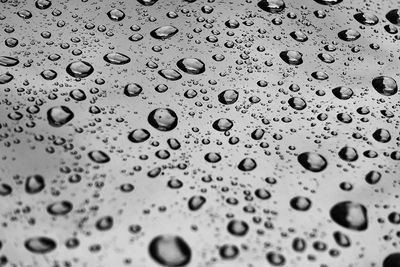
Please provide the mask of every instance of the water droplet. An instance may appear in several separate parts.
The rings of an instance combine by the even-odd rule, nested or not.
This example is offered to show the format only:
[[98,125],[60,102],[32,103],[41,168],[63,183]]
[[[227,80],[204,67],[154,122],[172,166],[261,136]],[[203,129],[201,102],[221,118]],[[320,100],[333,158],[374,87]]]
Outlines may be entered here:
[[42,254],[48,253],[52,251],[57,247],[56,242],[52,239],[47,237],[41,236],[37,237],[33,237],[28,239],[24,242],[25,248],[29,251],[33,253]]
[[343,201],[345,202],[340,202],[336,204],[332,207],[330,211],[330,215],[333,221],[342,226],[348,229],[358,231],[362,231],[367,229],[368,225],[367,210],[364,205],[350,201]]
[[194,58],[186,58],[179,60],[177,63],[178,68],[182,70],[182,71],[186,73],[195,75],[200,74],[205,72],[205,65],[201,60]]
[[89,63],[85,61],[77,61],[70,63],[66,68],[66,72],[70,75],[75,78],[83,78],[87,77],[91,74],[92,74],[94,70],[93,66]]
[[190,262],[192,253],[191,249],[184,239],[179,236],[175,235],[159,235],[154,238],[150,243],[149,248],[149,253],[153,260],[160,264],[164,266],[171,267],[179,267],[187,265]]
[[398,88],[397,83],[393,78],[385,76],[380,76],[373,79],[372,84],[375,90],[382,95],[387,96],[391,96],[395,95],[398,91]]
[[298,157],[298,162],[306,169],[313,172],[319,172],[324,170],[327,166],[327,162],[325,158],[321,155],[313,152],[303,152],[305,153],[301,153]]
[[150,34],[153,38],[161,40],[164,40],[170,38],[176,34],[177,32],[178,34],[178,30],[176,27],[169,25],[165,26],[164,26],[157,28],[150,32]]
[[170,131],[174,129],[177,126],[178,122],[178,118],[176,113],[172,110],[168,108],[158,108],[150,112],[148,116],[148,120],[149,124],[155,128],[160,131]]
[[74,114],[68,107],[64,106],[55,106],[57,107],[50,108],[47,112],[47,119],[50,125],[54,127],[60,127],[66,124],[74,118]]
[[113,53],[109,53],[104,56],[103,59],[108,63],[116,65],[121,65],[129,63],[131,60],[129,57],[123,54],[116,52],[111,52]]

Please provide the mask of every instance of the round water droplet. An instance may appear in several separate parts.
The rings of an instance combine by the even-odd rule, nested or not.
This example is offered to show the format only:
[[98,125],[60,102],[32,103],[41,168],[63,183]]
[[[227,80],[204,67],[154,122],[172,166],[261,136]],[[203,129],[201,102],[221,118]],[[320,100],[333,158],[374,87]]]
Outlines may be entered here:
[[107,16],[113,21],[120,21],[124,19],[125,17],[125,13],[121,10],[117,9],[113,9],[108,12],[107,11]]
[[109,216],[105,216],[100,218],[96,221],[96,222],[95,226],[97,230],[102,231],[110,230],[112,227],[114,223],[113,217]]
[[55,106],[57,107],[50,108],[47,112],[47,119],[50,125],[54,127],[60,127],[64,125],[70,121],[74,118],[74,114],[68,107],[64,106]]
[[116,52],[111,52],[113,53],[109,53],[104,56],[103,59],[108,63],[116,65],[121,65],[129,63],[131,60],[129,57],[123,54]]
[[37,237],[33,237],[28,239],[24,242],[25,248],[29,251],[33,253],[39,254],[43,254],[48,253],[54,250],[57,246],[56,242],[52,239],[47,237],[41,236]]
[[150,133],[145,129],[141,128],[140,129],[136,129],[131,132],[128,136],[129,141],[133,142],[134,143],[140,143],[145,141],[150,137]]
[[110,161],[110,157],[104,152],[100,150],[92,150],[94,151],[90,151],[88,154],[89,157],[93,162],[101,164],[106,163]]
[[5,56],[0,56],[0,66],[8,67],[12,67],[17,65],[18,63],[19,65],[19,60],[16,58]]
[[230,120],[226,118],[221,118],[217,120],[212,124],[212,126],[215,130],[225,132],[225,131],[229,131],[233,126],[233,121]]
[[93,66],[89,63],[85,61],[77,61],[70,63],[66,68],[66,72],[70,75],[75,78],[84,78],[88,76],[94,72],[94,70]]
[[296,196],[290,200],[290,206],[294,209],[300,211],[306,211],[310,209],[311,205],[312,204],[310,199],[306,197],[300,196]]
[[176,34],[177,32],[178,34],[178,30],[176,27],[169,25],[165,26],[164,26],[157,28],[150,32],[150,34],[153,38],[161,40],[164,40],[170,38]]
[[324,170],[327,166],[327,162],[325,158],[321,155],[313,152],[303,152],[305,153],[301,153],[298,157],[298,162],[306,169],[313,172],[319,172]]
[[148,120],[149,124],[158,130],[163,131],[170,131],[174,129],[177,126],[178,122],[178,118],[175,112],[172,110],[168,108],[158,108],[150,112],[148,116]]
[[350,147],[346,146],[340,150],[338,154],[341,159],[345,161],[352,162],[357,160],[358,158],[358,154],[355,148]]
[[237,236],[242,236],[246,235],[249,229],[249,226],[245,221],[239,220],[234,219],[229,222],[227,226],[227,229],[230,234]]
[[360,38],[361,36],[361,34],[357,31],[353,29],[349,29],[341,31],[338,34],[338,36],[341,40],[346,41],[354,41]]
[[344,0],[313,0],[316,2],[323,5],[335,5],[340,3]]
[[305,109],[307,105],[303,98],[297,97],[293,97],[289,99],[288,102],[291,107],[296,110],[301,110]]
[[34,194],[38,193],[44,189],[45,187],[45,183],[44,178],[40,175],[31,175],[30,177],[29,175],[25,181],[25,189],[26,193],[30,194]]
[[138,96],[143,90],[143,89],[139,84],[135,83],[128,83],[124,88],[124,94],[129,97],[131,97]]
[[354,17],[358,22],[364,25],[370,25],[368,26],[376,25],[379,21],[378,17],[376,15],[369,13],[360,12],[360,13],[355,14]]
[[163,69],[158,72],[163,78],[164,78],[171,81],[175,81],[181,79],[182,77],[182,75],[177,71],[173,69]]
[[200,74],[205,72],[205,65],[201,60],[194,58],[186,58],[179,60],[177,63],[178,68],[182,70],[182,71],[186,73],[195,75]]
[[377,141],[382,143],[386,143],[390,141],[391,139],[391,135],[389,131],[385,129],[377,129],[373,134],[373,138]]
[[160,264],[164,266],[171,267],[179,267],[187,265],[191,259],[191,249],[184,239],[179,236],[175,235],[159,235],[154,238],[150,243],[149,248],[149,253],[153,260]]
[[342,86],[341,86],[333,89],[332,92],[334,95],[336,97],[341,100],[347,100],[351,98],[353,94],[353,90],[350,88]]
[[238,165],[238,168],[243,171],[250,171],[254,170],[257,166],[257,164],[255,160],[251,158],[243,158]]
[[205,203],[206,202],[206,198],[202,196],[198,195],[196,196],[194,196],[189,199],[188,206],[190,210],[195,211],[199,210]]
[[386,14],[386,19],[391,23],[397,26],[400,26],[400,9],[394,9],[390,11]]
[[258,7],[267,12],[274,13],[278,13],[283,11],[284,10],[286,6],[284,1],[282,0],[260,0],[262,1],[258,2]]
[[358,231],[362,231],[367,229],[368,223],[367,210],[364,205],[350,201],[343,201],[345,202],[340,202],[336,204],[332,207],[330,211],[330,215],[333,221],[342,226],[348,229]]
[[145,6],[151,6],[155,4],[158,0],[138,0],[139,3]]
[[280,54],[281,59],[285,62],[290,65],[299,65],[303,63],[302,54],[300,52],[292,50],[288,50],[286,51],[282,51]]
[[218,100],[223,104],[229,105],[235,103],[237,100],[239,96],[239,95],[238,91],[231,89],[229,89],[222,92],[218,95]]
[[398,88],[397,83],[393,78],[386,76],[380,76],[373,79],[372,84],[375,90],[382,95],[387,96],[391,96],[395,95],[398,91]]
[[47,212],[52,215],[56,216],[65,215],[69,213],[73,208],[73,206],[71,202],[67,201],[60,201],[56,202],[47,206]]

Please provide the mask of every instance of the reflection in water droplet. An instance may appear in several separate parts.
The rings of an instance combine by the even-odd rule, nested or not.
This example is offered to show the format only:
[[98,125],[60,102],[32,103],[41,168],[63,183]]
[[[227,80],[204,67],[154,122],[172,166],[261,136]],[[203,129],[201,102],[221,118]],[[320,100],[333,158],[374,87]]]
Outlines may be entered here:
[[150,32],[150,34],[153,38],[161,40],[164,40],[170,38],[176,34],[177,32],[178,34],[178,30],[176,27],[169,25],[165,26],[164,26],[157,28]]
[[89,158],[94,162],[96,163],[100,163],[101,164],[106,163],[110,161],[110,157],[104,152],[100,150],[93,150],[88,153]]
[[291,65],[299,65],[303,63],[302,54],[302,53],[293,50],[289,50],[287,51],[283,51],[279,54],[282,60],[288,64]]
[[50,108],[47,112],[47,119],[50,125],[54,127],[60,127],[64,125],[70,121],[74,118],[74,114],[68,107],[64,106],[55,106],[57,107]]
[[178,118],[176,113],[172,110],[168,108],[158,108],[150,112],[148,116],[148,120],[149,124],[155,128],[160,131],[170,131],[174,129],[177,126],[178,122]]
[[41,236],[39,237],[35,237],[27,239],[24,243],[26,249],[31,252],[33,253],[42,254],[48,253],[52,251],[57,247],[56,242],[52,239],[47,237]]
[[361,204],[350,201],[343,201],[345,202],[340,202],[336,204],[332,207],[330,211],[330,215],[333,221],[342,226],[348,229],[358,231],[363,231],[367,229],[368,225],[367,209]]
[[305,153],[301,153],[298,157],[298,162],[306,169],[313,172],[319,172],[324,170],[327,166],[327,162],[325,158],[321,155],[313,152],[303,152]]
[[109,53],[104,56],[103,59],[108,63],[116,65],[121,65],[129,63],[131,60],[129,57],[123,54],[116,52],[111,52],[113,53]]
[[12,67],[17,65],[18,63],[19,65],[19,60],[16,58],[5,56],[0,56],[0,66],[8,67]]
[[354,41],[360,38],[361,36],[361,34],[357,31],[353,29],[349,29],[341,31],[338,34],[338,36],[341,40],[346,41]]
[[385,76],[380,76],[373,79],[372,84],[375,90],[379,93],[385,96],[391,96],[395,95],[398,91],[398,88],[397,83],[393,78]]
[[164,266],[171,267],[179,267],[187,265],[190,262],[192,254],[191,249],[184,239],[179,236],[175,235],[159,235],[152,239],[149,246],[149,253],[153,260],[160,264]]
[[274,13],[278,13],[284,10],[286,6],[284,1],[282,0],[260,0],[262,1],[258,2],[258,7],[267,12]]
[[177,66],[184,72],[189,74],[193,74],[196,75],[205,72],[205,65],[201,60],[194,58],[186,58],[182,59],[177,62]]
[[84,78],[88,76],[93,73],[94,69],[92,65],[89,63],[85,61],[77,61],[70,63],[66,68],[66,72],[70,75],[75,78]]

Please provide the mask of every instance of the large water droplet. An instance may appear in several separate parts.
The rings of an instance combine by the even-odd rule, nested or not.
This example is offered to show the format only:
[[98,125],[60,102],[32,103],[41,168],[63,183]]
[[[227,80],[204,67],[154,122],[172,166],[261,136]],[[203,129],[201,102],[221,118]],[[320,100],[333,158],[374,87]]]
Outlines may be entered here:
[[52,239],[47,237],[41,236],[39,237],[34,237],[27,239],[24,243],[26,249],[33,253],[42,254],[48,253],[52,251],[57,247],[56,242]]
[[66,72],[70,75],[75,78],[84,78],[88,76],[93,73],[94,69],[92,65],[89,63],[85,61],[77,61],[70,63],[66,68]]
[[184,72],[189,74],[193,74],[196,75],[205,72],[205,65],[201,60],[194,58],[183,58],[177,62],[177,66]]
[[361,204],[350,201],[343,201],[345,202],[340,202],[336,204],[331,208],[330,213],[331,218],[338,224],[348,229],[359,231],[367,230],[368,224],[367,209]]
[[178,122],[178,118],[175,112],[172,110],[168,108],[158,108],[149,113],[148,117],[148,121],[152,126],[158,130],[163,131],[169,131],[173,129],[177,126]]
[[179,236],[175,235],[159,235],[154,238],[150,243],[149,248],[149,253],[153,260],[160,264],[164,266],[171,267],[179,267],[187,265],[191,259],[191,249],[184,239]]
[[170,38],[176,34],[177,32],[178,34],[178,30],[176,27],[169,25],[165,26],[164,26],[157,28],[150,32],[150,34],[153,38],[163,40]]
[[50,108],[47,112],[47,119],[50,125],[54,127],[60,127],[64,125],[70,121],[74,118],[74,114],[68,107],[64,106],[55,106],[57,107]]
[[303,152],[305,153],[301,153],[298,157],[298,162],[306,169],[313,172],[319,172],[324,170],[327,166],[327,162],[325,158],[321,155],[313,152]]
[[386,76],[380,76],[373,79],[372,84],[375,90],[379,93],[385,96],[391,96],[397,93],[398,92],[398,88],[397,83],[393,78]]

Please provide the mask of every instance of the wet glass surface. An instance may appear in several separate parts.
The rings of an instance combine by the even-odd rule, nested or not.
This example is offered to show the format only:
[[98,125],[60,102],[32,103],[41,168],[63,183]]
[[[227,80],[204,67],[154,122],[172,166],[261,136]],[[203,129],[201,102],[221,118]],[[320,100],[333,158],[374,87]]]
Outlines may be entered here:
[[400,136],[399,123],[400,96],[398,89],[400,63],[399,52],[400,2],[393,0],[376,1],[366,0],[148,0],[110,1],[2,0],[0,4],[0,156],[0,206],[1,216],[0,239],[0,266],[150,266],[247,267],[270,266],[369,266],[400,267]]

